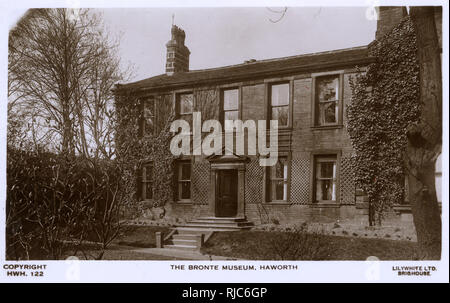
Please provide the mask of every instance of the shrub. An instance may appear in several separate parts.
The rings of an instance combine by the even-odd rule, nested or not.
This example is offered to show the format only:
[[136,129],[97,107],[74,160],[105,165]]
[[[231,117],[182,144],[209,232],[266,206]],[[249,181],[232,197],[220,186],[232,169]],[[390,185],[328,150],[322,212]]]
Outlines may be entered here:
[[274,256],[282,260],[323,260],[329,258],[329,247],[326,242],[323,231],[308,232],[308,226],[304,223],[303,225],[292,227],[290,231],[276,233],[268,239],[268,244],[267,246],[256,248],[261,251],[264,250],[265,255]]
[[104,251],[117,234],[120,226],[118,218],[122,200],[120,192],[121,176],[119,168],[114,161],[95,160],[49,153],[25,151],[8,148],[7,171],[6,232],[6,253],[7,259],[61,259],[70,248],[75,255],[82,247],[83,242],[89,240],[101,243],[101,251],[95,258],[101,258]]

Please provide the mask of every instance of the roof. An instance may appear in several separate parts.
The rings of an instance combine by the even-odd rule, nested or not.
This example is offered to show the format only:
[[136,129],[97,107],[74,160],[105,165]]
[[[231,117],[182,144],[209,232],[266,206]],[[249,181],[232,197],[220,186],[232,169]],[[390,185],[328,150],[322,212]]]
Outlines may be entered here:
[[145,89],[166,89],[187,86],[240,81],[270,76],[280,74],[284,74],[313,71],[328,68],[348,66],[364,65],[371,62],[369,55],[367,46],[358,47],[331,51],[316,53],[251,62],[223,67],[175,73],[172,75],[163,74],[127,84],[121,84],[116,87],[119,89],[130,89],[134,90]]

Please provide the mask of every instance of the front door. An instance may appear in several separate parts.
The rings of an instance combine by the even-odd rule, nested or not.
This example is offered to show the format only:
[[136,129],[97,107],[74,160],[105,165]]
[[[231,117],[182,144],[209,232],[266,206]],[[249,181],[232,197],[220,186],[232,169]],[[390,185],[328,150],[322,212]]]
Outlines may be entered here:
[[238,175],[237,170],[219,170],[217,173],[218,180],[216,180],[217,187],[216,194],[216,211],[215,215],[218,217],[232,217],[237,215],[238,189]]

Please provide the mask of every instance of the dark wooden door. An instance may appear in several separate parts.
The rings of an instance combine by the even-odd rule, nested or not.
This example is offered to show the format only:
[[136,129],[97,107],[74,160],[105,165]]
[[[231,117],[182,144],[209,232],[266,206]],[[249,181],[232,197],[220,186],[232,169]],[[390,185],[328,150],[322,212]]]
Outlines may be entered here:
[[216,196],[216,217],[232,217],[237,215],[237,209],[238,187],[238,177],[237,170],[223,170],[218,172],[218,178]]

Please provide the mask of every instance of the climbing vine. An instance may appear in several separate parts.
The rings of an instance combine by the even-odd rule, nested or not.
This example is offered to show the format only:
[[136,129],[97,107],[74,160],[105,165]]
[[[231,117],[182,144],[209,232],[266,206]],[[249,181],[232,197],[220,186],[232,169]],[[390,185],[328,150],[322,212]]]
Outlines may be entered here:
[[155,98],[157,113],[154,113],[153,126],[155,131],[142,133],[141,126],[144,118],[143,99],[129,91],[122,91],[116,94],[116,151],[117,157],[124,169],[125,174],[124,178],[125,182],[124,186],[129,204],[129,209],[135,211],[135,215],[139,216],[140,208],[141,204],[135,203],[142,200],[139,191],[143,166],[151,160],[153,164],[153,204],[151,207],[159,206],[164,208],[167,202],[173,200],[173,156],[169,148],[172,135],[170,131],[170,125],[174,118],[173,103],[171,99],[171,95],[162,95]]
[[[116,93],[116,151],[117,157],[124,169],[125,173],[124,179],[126,180],[124,185],[128,203],[128,208],[134,216],[139,216],[143,210],[149,207],[164,207],[168,202],[173,201],[174,189],[174,157],[170,151],[170,142],[173,135],[170,131],[170,126],[175,117],[175,111],[172,93],[167,93],[154,97],[155,107],[155,112],[151,114],[152,132],[142,131],[142,122],[146,117],[143,103],[145,99],[132,91],[119,89]],[[219,114],[218,91],[215,87],[206,87],[194,90],[195,110],[202,112],[202,120],[217,119]],[[146,203],[135,203],[144,200],[140,196],[140,186],[142,167],[151,160],[153,164],[153,206]]]
[[408,126],[417,122],[419,115],[419,68],[416,56],[416,38],[410,18],[406,17],[401,23],[385,36],[370,46],[370,54],[376,58],[376,62],[369,65],[366,72],[360,74],[350,81],[352,92],[352,101],[347,110],[348,124],[348,129],[353,146],[356,152],[353,161],[357,184],[365,191],[369,199],[369,204],[374,214],[375,221],[380,225],[386,211],[396,204],[404,200],[405,186],[405,177],[403,159],[407,141],[406,132]]

